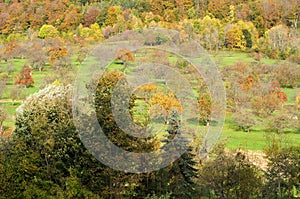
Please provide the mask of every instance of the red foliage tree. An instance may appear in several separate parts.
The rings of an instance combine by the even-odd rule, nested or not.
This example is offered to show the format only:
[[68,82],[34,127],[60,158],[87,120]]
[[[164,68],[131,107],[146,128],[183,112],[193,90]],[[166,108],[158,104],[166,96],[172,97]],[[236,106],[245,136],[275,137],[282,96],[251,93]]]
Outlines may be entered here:
[[280,103],[284,104],[283,103],[287,102],[288,99],[286,93],[282,91],[281,90],[279,82],[275,81],[273,81],[271,86],[270,93],[271,93],[275,94],[278,99],[280,102]]
[[17,76],[15,83],[15,85],[24,85],[26,87],[31,86],[35,83],[34,82],[31,72],[32,72],[32,68],[26,64],[22,67],[22,68],[20,72],[19,76]]

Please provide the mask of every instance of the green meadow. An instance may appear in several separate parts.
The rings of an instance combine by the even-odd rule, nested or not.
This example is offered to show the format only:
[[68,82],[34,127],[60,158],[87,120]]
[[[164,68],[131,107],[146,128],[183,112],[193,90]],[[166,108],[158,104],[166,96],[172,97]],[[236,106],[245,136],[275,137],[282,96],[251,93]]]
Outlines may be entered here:
[[[34,86],[22,89],[23,98],[12,101],[11,96],[11,92],[14,87],[15,78],[18,74],[22,66],[27,62],[26,59],[13,59],[14,72],[8,73],[1,69],[0,76],[6,76],[7,82],[6,89],[0,101],[0,105],[5,107],[9,117],[5,120],[4,125],[7,128],[14,128],[15,114],[18,107],[27,96],[39,91],[44,84],[44,79],[58,72],[47,65],[46,66],[43,71],[33,70],[32,75],[35,82]],[[234,127],[230,119],[230,113],[226,118],[223,128],[221,139],[227,143],[227,148],[232,149],[258,150],[262,150],[267,146],[268,137],[273,134],[262,125],[252,129],[252,131],[248,133],[240,130]],[[238,62],[242,62],[250,64],[257,61],[249,53],[245,53],[232,51],[231,52],[225,51],[221,51],[217,53],[211,53],[211,58],[216,64],[220,68],[232,65]],[[295,145],[300,143],[300,132],[289,132],[282,135],[288,145]],[[283,88],[283,91],[287,94],[288,98],[287,104],[291,104],[294,103],[297,93],[300,91],[299,88]],[[263,58],[260,63],[272,65],[278,64],[280,61],[271,59]],[[120,69],[124,66],[117,62],[112,62],[108,69]],[[95,60],[88,59],[81,67],[84,67],[85,64],[95,64]],[[176,62],[176,58],[170,55],[169,61],[174,64]],[[0,67],[4,70],[7,66],[7,63],[1,62]],[[143,102],[137,102],[139,107],[144,107]],[[73,64],[78,69],[78,63],[74,61]],[[136,112],[136,116],[141,116],[144,114]],[[130,73],[130,69],[126,69],[125,73]]]

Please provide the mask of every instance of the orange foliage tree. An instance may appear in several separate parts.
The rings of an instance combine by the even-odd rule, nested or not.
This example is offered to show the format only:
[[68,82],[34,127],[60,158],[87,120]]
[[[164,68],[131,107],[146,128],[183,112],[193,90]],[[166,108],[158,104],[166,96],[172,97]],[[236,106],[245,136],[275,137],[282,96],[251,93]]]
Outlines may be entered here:
[[120,60],[123,64],[124,66],[123,70],[124,72],[128,64],[128,62],[130,62],[134,61],[134,57],[132,53],[128,50],[123,48],[119,48],[117,51],[115,58],[116,60]]
[[272,82],[270,87],[267,90],[261,86],[257,87],[257,91],[253,93],[253,97],[251,101],[254,112],[259,115],[264,117],[265,116],[269,115],[280,108],[287,100],[288,99],[286,93],[282,91],[278,82]]
[[48,53],[50,57],[50,65],[54,66],[52,65],[56,64],[54,63],[61,60],[65,57],[66,57],[68,53],[66,48],[64,47],[53,47],[55,48],[51,48],[48,52]]

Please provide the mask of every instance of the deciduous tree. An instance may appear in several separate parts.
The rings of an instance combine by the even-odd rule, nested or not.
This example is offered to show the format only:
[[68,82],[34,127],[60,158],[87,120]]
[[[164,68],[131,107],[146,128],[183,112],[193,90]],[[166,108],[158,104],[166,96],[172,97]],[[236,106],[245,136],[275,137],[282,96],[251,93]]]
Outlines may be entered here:
[[151,107],[155,108],[155,111],[153,111],[156,116],[156,117],[163,116],[165,123],[168,123],[170,115],[173,109],[177,109],[178,113],[179,112],[183,111],[180,103],[174,94],[174,93],[171,92],[167,94],[164,94],[160,92],[157,92],[152,98],[151,96],[150,103]]
[[232,119],[233,123],[239,128],[244,131],[249,133],[252,127],[256,125],[258,123],[257,116],[254,115],[251,110],[248,110],[244,108],[239,108],[234,114],[233,112]]
[[59,36],[59,32],[58,31],[54,26],[50,25],[43,25],[40,29],[38,35],[41,38],[45,39],[58,37]]
[[96,7],[92,6],[91,6],[89,7],[88,7],[83,17],[83,25],[86,27],[88,27],[93,24],[97,21],[97,18],[100,14],[100,9]]
[[51,66],[56,67],[54,68],[59,69],[60,67],[64,67],[68,66],[68,56],[67,58],[68,53],[67,49],[64,47],[54,47],[49,50],[48,51],[49,56],[50,60],[49,62]]
[[264,192],[264,197],[269,198],[291,198],[295,197],[294,190],[299,190],[299,186],[300,182],[299,183],[300,163],[300,146],[285,146],[285,144],[282,140],[282,138],[273,135],[271,141],[270,139],[270,144],[265,150],[268,160],[268,168],[266,174],[267,181],[265,185]]
[[32,70],[33,70],[30,66],[29,67],[26,63],[21,69],[19,76],[17,76],[15,83],[15,85],[22,85],[26,87],[29,87],[33,85],[34,83],[34,81],[32,75]]
[[42,71],[46,62],[47,62],[47,58],[46,53],[41,45],[37,44],[34,44],[29,48],[27,52],[27,56],[28,60],[32,67],[39,70],[40,71]]
[[242,152],[225,151],[223,146],[217,146],[211,154],[210,158],[204,162],[200,172],[200,180],[202,184],[212,192],[215,198],[257,198],[261,197],[262,187],[263,183],[262,172],[251,163]]
[[0,107],[0,137],[2,133],[3,133],[4,129],[3,123],[7,117],[7,113],[5,109],[1,106]]
[[119,48],[117,51],[116,56],[115,54],[115,59],[118,60],[119,60],[123,63],[124,67],[123,70],[125,73],[126,68],[128,65],[128,63],[134,61],[134,57],[132,53],[128,50],[127,49]]

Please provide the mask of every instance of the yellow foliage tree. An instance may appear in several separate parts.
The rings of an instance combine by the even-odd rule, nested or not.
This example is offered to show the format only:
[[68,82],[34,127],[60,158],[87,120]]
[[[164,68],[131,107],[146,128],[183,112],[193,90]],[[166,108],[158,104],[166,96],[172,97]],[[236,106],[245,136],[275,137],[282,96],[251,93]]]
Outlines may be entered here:
[[109,7],[105,22],[106,25],[112,26],[118,22],[118,15],[122,14],[121,13],[121,7],[117,6],[112,6],[110,7]]
[[144,93],[145,99],[145,100],[148,104],[149,101],[149,97],[150,99],[151,94],[157,90],[157,86],[155,84],[149,83],[151,84],[148,84],[141,86],[139,90]]
[[52,49],[48,50],[48,53],[50,58],[50,62],[49,62],[51,66],[53,66],[55,62],[61,59],[66,56],[67,56],[68,53],[66,48],[64,47],[53,47],[55,48],[50,48]]
[[101,32],[100,26],[96,23],[95,23],[90,26],[91,34],[92,34],[91,36],[95,39],[101,39],[103,38],[103,34]]
[[297,97],[296,98],[296,104],[300,105],[300,92],[299,92]]
[[177,109],[179,111],[177,112],[182,112],[182,108],[180,103],[174,94],[175,93],[169,92],[171,93],[166,94],[159,92],[158,91],[150,100],[150,105],[151,107],[155,107],[155,105],[158,105],[158,109],[159,109],[157,113],[158,113],[164,117],[165,123],[168,123],[170,113],[171,113],[173,109]]
[[246,46],[246,42],[244,37],[242,29],[236,24],[233,24],[231,28],[231,29],[228,30],[225,35],[225,43],[226,47],[231,48],[239,48],[243,50],[244,50]]

